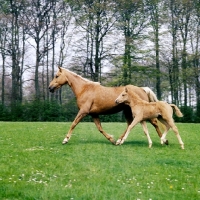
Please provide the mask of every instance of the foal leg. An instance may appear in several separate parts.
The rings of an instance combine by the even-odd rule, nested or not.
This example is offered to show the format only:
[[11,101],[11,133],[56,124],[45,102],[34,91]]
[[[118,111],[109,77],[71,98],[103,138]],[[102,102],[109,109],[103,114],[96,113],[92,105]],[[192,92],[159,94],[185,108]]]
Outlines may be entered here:
[[77,115],[73,122],[72,123],[70,128],[67,134],[62,143],[63,144],[69,143],[68,142],[71,136],[72,132],[75,127],[80,121],[81,119],[87,115],[88,114],[80,110]]
[[110,135],[105,132],[102,127],[101,124],[100,120],[98,116],[92,116],[95,124],[97,128],[112,144],[115,144],[115,142],[113,138],[114,137]]
[[182,150],[183,148],[184,150],[184,144],[179,133],[178,129],[175,124],[173,120],[174,119],[167,121],[167,122],[172,129],[176,135],[178,140]]
[[[161,134],[160,128],[158,124],[158,122],[159,122],[157,118],[154,118],[149,120],[151,124],[155,127],[157,133],[160,138],[162,137],[162,132]],[[169,144],[167,139],[166,138],[164,142],[167,146]]]
[[144,132],[147,137],[149,145],[149,148],[153,147],[152,146],[152,141],[149,134],[146,123],[145,121],[142,121],[141,124],[143,128]]
[[170,128],[169,124],[161,117],[158,118],[161,123],[165,125],[166,128],[161,138],[160,137],[161,141],[161,144],[165,143],[166,145],[166,140],[167,142],[166,137],[166,136]]
[[116,145],[120,145],[124,143],[124,142],[128,136],[132,128],[140,122],[141,120],[135,117],[132,123],[129,125],[125,134],[123,137],[123,138],[118,139],[116,143]]
[[130,108],[128,106],[128,109],[126,109],[125,108],[124,113],[127,123],[127,127],[123,134],[120,136],[116,143],[116,145],[123,144],[122,140],[124,137],[128,129],[128,128],[132,122],[133,120],[133,118],[132,113]]

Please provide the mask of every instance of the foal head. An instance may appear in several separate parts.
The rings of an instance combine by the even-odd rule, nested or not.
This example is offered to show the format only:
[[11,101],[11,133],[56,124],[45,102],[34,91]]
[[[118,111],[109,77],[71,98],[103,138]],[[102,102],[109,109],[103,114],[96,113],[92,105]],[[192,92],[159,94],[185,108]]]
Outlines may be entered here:
[[126,86],[125,89],[120,95],[119,95],[115,101],[116,104],[123,103],[128,103],[128,90]]
[[63,85],[68,83],[67,79],[64,73],[62,68],[60,67],[58,67],[58,70],[55,76],[51,82],[50,81],[49,87],[49,91],[53,93],[55,90],[59,88]]

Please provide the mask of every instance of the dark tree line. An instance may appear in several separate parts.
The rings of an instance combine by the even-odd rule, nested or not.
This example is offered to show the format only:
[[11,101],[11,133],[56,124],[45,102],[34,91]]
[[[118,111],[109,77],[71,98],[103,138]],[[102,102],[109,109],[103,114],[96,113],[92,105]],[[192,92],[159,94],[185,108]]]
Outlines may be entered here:
[[[73,101],[74,97],[68,87],[63,88],[52,95],[48,91],[48,86],[57,69],[57,65],[65,67],[91,80],[100,82],[104,85],[115,86],[130,84],[141,86],[149,86],[157,94],[158,98],[174,103],[181,107],[185,115],[184,121],[200,121],[200,84],[199,71],[200,47],[199,43],[200,17],[200,0],[133,0],[129,1],[123,0],[79,0],[75,1],[69,0],[62,1],[48,0],[0,0],[0,68],[1,108],[11,116],[18,109],[38,102],[42,105],[57,104],[64,107]],[[44,106],[42,110],[51,109],[51,107]],[[46,121],[48,117],[44,119],[37,118]],[[33,120],[30,116],[29,120]]]

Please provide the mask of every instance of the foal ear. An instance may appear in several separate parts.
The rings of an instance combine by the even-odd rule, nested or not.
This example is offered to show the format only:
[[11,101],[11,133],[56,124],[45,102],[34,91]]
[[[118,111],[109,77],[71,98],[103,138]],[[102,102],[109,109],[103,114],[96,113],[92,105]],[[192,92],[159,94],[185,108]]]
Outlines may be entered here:
[[62,70],[60,66],[58,66],[60,72],[62,72]]

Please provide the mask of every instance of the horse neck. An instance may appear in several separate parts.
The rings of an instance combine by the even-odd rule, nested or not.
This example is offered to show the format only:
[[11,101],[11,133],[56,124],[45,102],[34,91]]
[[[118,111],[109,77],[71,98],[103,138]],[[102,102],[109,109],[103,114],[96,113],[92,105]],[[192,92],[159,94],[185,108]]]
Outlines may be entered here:
[[74,73],[73,73],[68,70],[66,70],[66,75],[68,82],[68,84],[71,88],[75,95],[77,97],[80,92],[81,94],[81,92],[86,84],[86,81],[82,78]]

